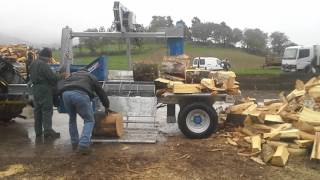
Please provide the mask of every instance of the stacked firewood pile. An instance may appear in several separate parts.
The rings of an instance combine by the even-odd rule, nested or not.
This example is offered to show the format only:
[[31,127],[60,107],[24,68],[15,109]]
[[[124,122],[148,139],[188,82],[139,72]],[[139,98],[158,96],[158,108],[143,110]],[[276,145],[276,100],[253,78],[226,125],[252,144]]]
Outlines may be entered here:
[[230,71],[215,71],[217,72],[212,72],[209,77],[201,79],[200,83],[191,84],[189,83],[185,83],[182,81],[175,81],[163,78],[159,78],[155,80],[156,87],[157,91],[156,93],[158,97],[164,96],[166,92],[178,94],[182,94],[205,93],[211,93],[212,95],[221,94],[226,94],[235,95],[240,93],[239,87],[239,83],[235,80],[236,76],[234,72]]
[[[0,45],[0,57],[1,57],[12,62],[23,63],[25,63],[28,57],[28,54],[31,54],[33,59],[36,59],[36,54],[37,54],[36,50],[35,50],[24,44],[18,44],[16,45]],[[59,62],[53,58],[51,58],[49,63],[52,64],[59,64]]]
[[[304,84],[301,80],[296,81],[295,89],[285,97],[284,93],[280,93],[279,99],[264,100],[263,104],[257,104],[253,98],[243,98],[238,104],[228,107],[226,111],[227,115],[226,123],[233,123],[241,121],[241,125],[235,129],[239,132],[237,136],[229,139],[230,143],[238,146],[241,151],[252,151],[247,155],[257,162],[262,164],[267,163],[277,166],[285,166],[288,160],[289,156],[300,155],[306,155],[310,149],[312,151],[310,159],[320,159],[320,77],[314,77]],[[241,142],[246,142],[252,145],[248,147],[240,146]]]
[[26,61],[27,59],[28,52],[31,52],[35,54],[27,45],[21,44],[17,44],[19,45],[0,45],[0,56],[4,59],[5,59],[16,62],[22,63]]

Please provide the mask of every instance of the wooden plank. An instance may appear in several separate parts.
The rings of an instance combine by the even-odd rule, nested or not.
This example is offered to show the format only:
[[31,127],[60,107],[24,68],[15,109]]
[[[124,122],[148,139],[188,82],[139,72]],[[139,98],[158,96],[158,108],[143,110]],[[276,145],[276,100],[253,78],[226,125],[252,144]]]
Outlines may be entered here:
[[199,84],[174,84],[173,87],[173,93],[177,94],[181,94],[196,93],[200,93],[202,88],[203,87]]
[[272,165],[277,166],[283,167],[286,164],[289,157],[289,153],[286,147],[284,146],[278,146],[278,147],[275,153],[272,158],[271,163]]
[[252,152],[257,152],[261,151],[261,139],[260,135],[254,135],[256,136],[251,136],[251,140],[252,144],[251,142],[252,148]]

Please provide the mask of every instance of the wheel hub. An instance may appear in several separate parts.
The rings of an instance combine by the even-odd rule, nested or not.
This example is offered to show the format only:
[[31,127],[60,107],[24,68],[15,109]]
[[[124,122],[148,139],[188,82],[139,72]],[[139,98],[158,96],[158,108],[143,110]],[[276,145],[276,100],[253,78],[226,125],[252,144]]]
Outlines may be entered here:
[[193,118],[194,123],[198,125],[201,124],[202,120],[202,117],[199,115],[194,116],[194,120]]

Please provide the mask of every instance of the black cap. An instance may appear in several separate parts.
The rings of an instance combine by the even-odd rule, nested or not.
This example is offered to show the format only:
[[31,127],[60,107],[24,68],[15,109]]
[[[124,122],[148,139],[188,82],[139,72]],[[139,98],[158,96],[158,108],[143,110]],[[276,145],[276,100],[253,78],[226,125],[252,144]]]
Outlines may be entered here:
[[43,48],[40,52],[39,55],[43,57],[53,58],[52,57],[52,53],[51,49],[47,48]]

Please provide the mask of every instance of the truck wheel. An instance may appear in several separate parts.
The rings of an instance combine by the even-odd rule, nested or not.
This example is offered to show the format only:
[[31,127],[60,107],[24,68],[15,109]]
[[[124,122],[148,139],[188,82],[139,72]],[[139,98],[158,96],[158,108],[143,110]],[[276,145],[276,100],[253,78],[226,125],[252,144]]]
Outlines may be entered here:
[[182,108],[179,113],[178,118],[178,124],[179,128],[181,131],[186,137],[196,139],[205,138],[209,136],[214,132],[217,130],[218,124],[218,119],[216,111],[209,105],[204,103],[193,103],[182,107]]

